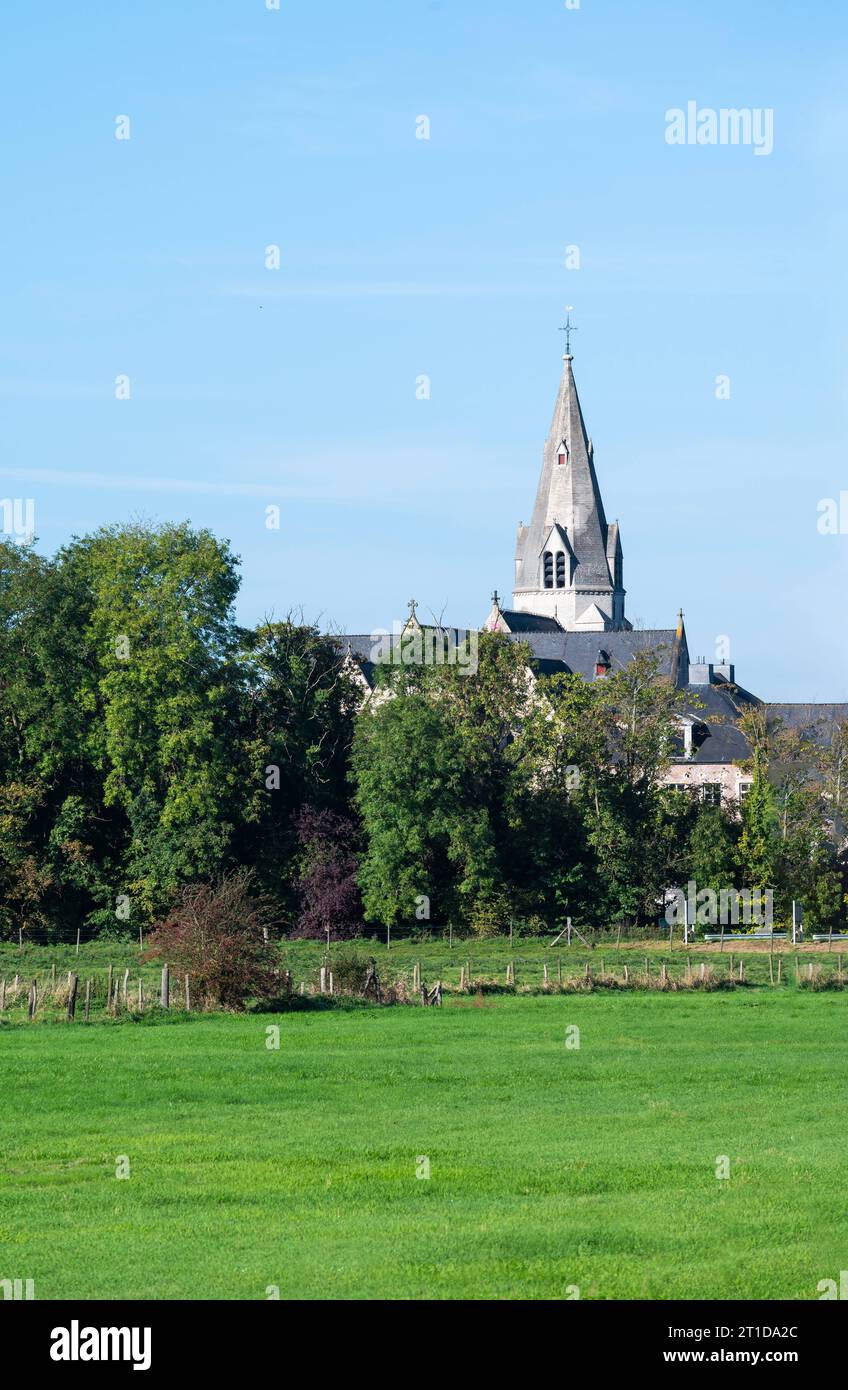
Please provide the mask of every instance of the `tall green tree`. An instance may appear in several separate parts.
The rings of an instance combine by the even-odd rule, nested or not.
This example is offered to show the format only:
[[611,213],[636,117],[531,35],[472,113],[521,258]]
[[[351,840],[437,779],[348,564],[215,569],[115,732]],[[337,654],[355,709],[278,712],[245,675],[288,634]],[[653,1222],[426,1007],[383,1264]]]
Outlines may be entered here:
[[689,838],[687,867],[690,878],[697,884],[697,890],[708,889],[718,895],[723,891],[730,892],[736,885],[736,867],[734,826],[722,806],[703,804],[698,807]]
[[238,586],[237,563],[225,542],[186,524],[153,527],[141,523],[106,528],[73,543],[57,557],[73,586],[83,585],[89,594],[85,640],[92,671],[78,695],[87,716],[85,745],[88,757],[103,779],[103,803],[125,817],[128,832],[118,889],[144,919],[164,908],[180,883],[217,874],[226,860],[242,789],[231,737],[231,722],[237,705],[238,677],[233,660],[237,638],[232,606]]
[[679,852],[678,822],[682,809],[668,802],[662,790],[663,775],[671,762],[680,713],[691,704],[691,697],[676,689],[662,673],[660,653],[648,650],[638,653],[626,667],[589,684],[574,676],[557,676],[540,684],[550,708],[540,710],[535,722],[536,758],[542,767],[564,770],[566,778],[576,779],[575,795],[581,811],[586,842],[592,858],[591,879],[583,875],[578,890],[584,895],[579,904],[572,902],[573,915],[604,925],[620,919],[636,924],[652,920],[657,914]]
[[366,911],[372,919],[386,923],[421,920],[421,912],[432,913],[438,920],[505,925],[514,909],[508,865],[514,852],[510,816],[512,777],[511,746],[527,702],[526,650],[494,634],[480,634],[476,669],[454,663],[389,666],[382,670],[378,692],[358,720],[353,751],[355,798],[367,841],[360,877]]
[[286,921],[293,922],[298,909],[297,884],[302,856],[298,841],[298,812],[307,804],[316,811],[346,812],[350,798],[348,779],[355,714],[362,697],[339,641],[291,614],[283,621],[267,622],[241,636],[238,658],[241,675],[240,711],[237,735],[245,796],[242,819],[232,847],[236,860],[255,869],[258,886],[277,903]]
[[741,831],[738,845],[737,858],[744,887],[761,891],[774,888],[777,874],[779,849],[778,820],[774,789],[768,780],[761,759],[757,757],[750,789],[743,805]]

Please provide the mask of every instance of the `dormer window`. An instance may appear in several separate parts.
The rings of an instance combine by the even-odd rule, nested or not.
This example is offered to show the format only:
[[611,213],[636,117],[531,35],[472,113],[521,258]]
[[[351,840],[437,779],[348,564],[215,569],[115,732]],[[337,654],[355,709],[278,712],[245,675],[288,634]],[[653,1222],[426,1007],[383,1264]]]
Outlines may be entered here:
[[567,462],[568,452],[566,441],[562,441],[559,446],[557,459],[558,465],[563,466]]
[[547,589],[553,588],[553,554],[549,551],[545,551],[543,559],[543,573],[544,587]]
[[595,666],[595,676],[602,677],[606,676],[610,669],[611,665],[609,654],[605,650],[601,649],[597,654]]

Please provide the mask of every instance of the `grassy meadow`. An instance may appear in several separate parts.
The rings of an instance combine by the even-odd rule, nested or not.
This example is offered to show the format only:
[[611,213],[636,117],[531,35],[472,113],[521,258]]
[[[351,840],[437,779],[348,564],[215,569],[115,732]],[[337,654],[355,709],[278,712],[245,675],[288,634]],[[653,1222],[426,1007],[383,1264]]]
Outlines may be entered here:
[[[48,1004],[32,1025],[17,1002],[1,1016],[0,1277],[34,1278],[37,1298],[265,1299],[277,1287],[281,1298],[566,1298],[703,1298],[816,1299],[818,1280],[836,1276],[848,1258],[844,1121],[848,1096],[848,1044],[843,993],[798,989],[790,950],[780,986],[769,984],[768,951],[745,952],[747,987],[713,992],[447,993],[441,1010],[307,999],[294,1011],[237,1015],[92,1013],[92,1023],[68,1025]],[[518,989],[540,986],[544,961],[554,978],[558,951],[540,943],[493,942],[375,946],[379,966],[405,969],[420,960],[423,978],[455,983],[467,958],[475,978],[503,979],[507,961],[515,960]],[[113,944],[71,949],[0,947],[0,976],[38,976],[78,967],[81,980],[139,963]],[[650,957],[653,971],[670,953],[658,944],[591,953],[593,972]],[[286,967],[308,983],[323,954],[314,943],[285,943]],[[583,971],[588,952],[573,947],[562,964],[567,975]],[[675,950],[669,971],[686,970],[686,953]],[[716,1178],[716,1161],[727,1155],[730,1178]],[[268,1048],[268,1027],[279,1027],[279,1049]],[[713,947],[690,953],[715,965]],[[141,967],[152,991],[158,967]],[[124,1155],[130,1177],[115,1177]]]

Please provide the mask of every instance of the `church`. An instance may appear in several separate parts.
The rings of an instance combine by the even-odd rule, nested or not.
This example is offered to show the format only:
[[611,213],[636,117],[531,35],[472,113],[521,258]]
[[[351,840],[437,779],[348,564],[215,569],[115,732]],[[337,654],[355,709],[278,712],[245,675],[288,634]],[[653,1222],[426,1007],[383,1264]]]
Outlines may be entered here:
[[[692,695],[692,707],[681,716],[679,742],[664,780],[677,791],[688,791],[711,803],[740,803],[751,786],[751,775],[742,766],[751,751],[737,723],[745,707],[765,703],[736,682],[735,666],[728,661],[691,660],[681,609],[672,628],[635,630],[626,617],[622,543],[618,521],[608,523],[596,472],[592,439],[587,433],[573,372],[573,358],[568,340],[551,425],[543,450],[542,463],[531,520],[517,525],[513,601],[505,608],[496,591],[482,629],[525,643],[532,655],[531,677],[536,679],[564,672],[595,681],[626,665],[638,651],[655,651],[669,680]],[[826,738],[833,723],[848,720],[848,704],[766,704],[767,711],[785,727],[809,731],[811,737]],[[375,634],[345,637],[352,672],[367,696],[374,687]],[[413,603],[401,636],[421,627]],[[456,645],[463,639],[461,630],[447,629],[444,636]]]

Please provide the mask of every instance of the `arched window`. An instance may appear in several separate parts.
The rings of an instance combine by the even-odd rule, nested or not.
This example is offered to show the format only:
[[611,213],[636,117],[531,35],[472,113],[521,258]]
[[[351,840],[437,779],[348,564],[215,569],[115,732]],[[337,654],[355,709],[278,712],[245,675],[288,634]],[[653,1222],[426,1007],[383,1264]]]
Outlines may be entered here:
[[549,551],[544,551],[543,566],[544,588],[553,588],[553,554]]
[[556,553],[556,588],[565,588],[565,556],[564,552],[560,551]]

